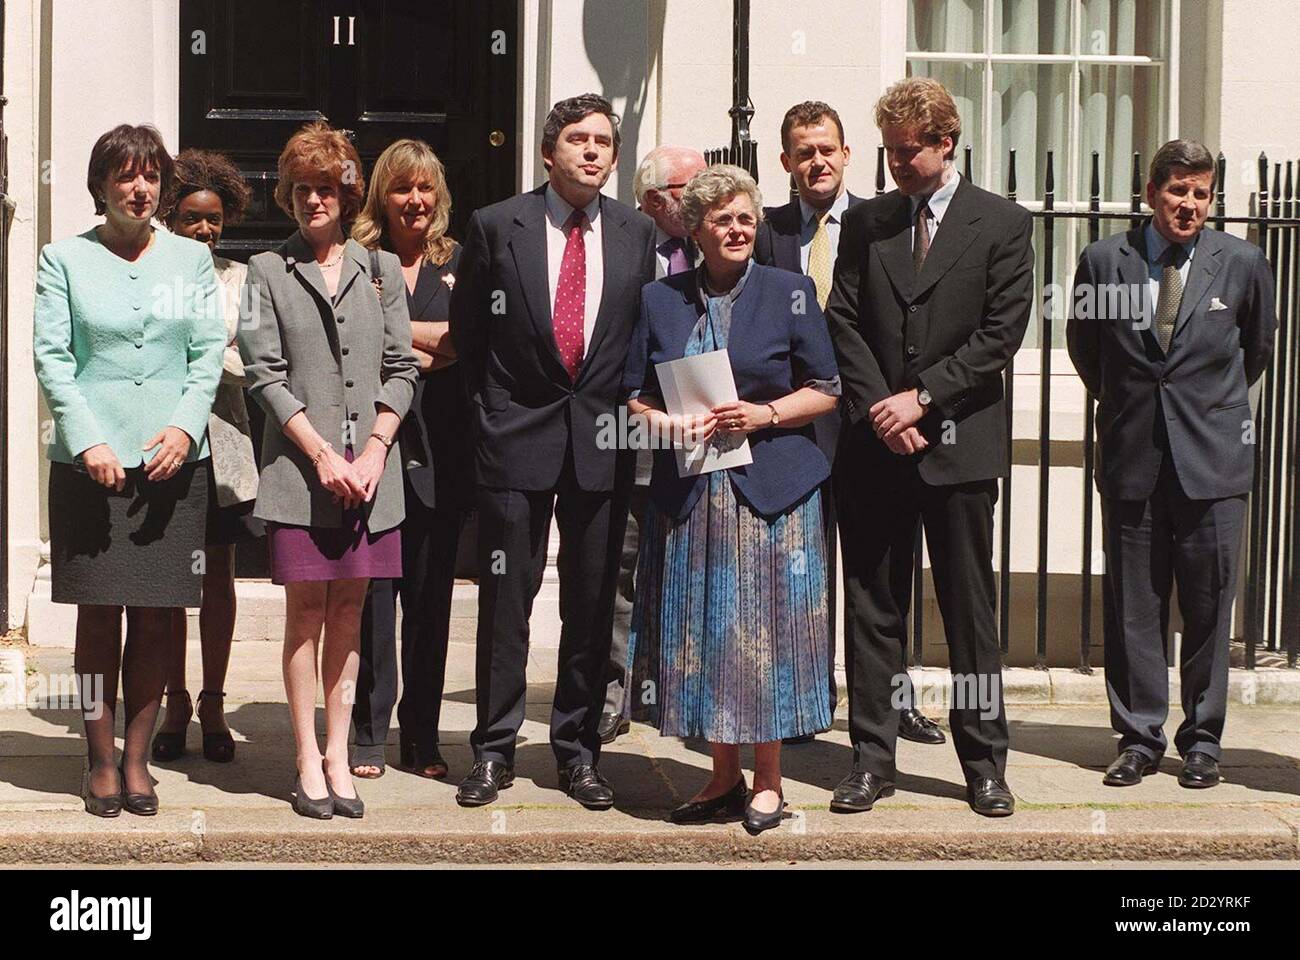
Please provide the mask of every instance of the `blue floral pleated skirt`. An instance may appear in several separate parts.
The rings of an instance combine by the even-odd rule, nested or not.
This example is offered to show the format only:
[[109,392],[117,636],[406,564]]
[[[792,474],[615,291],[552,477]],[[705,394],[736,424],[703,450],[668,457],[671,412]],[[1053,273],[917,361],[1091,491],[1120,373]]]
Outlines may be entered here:
[[827,579],[820,496],[816,490],[774,519],[764,519],[738,498],[725,470],[710,474],[708,488],[685,519],[677,521],[649,508],[640,552],[628,653],[629,684],[624,710],[632,719],[657,725],[662,735],[705,739],[717,743],[763,743],[817,732],[829,728]]

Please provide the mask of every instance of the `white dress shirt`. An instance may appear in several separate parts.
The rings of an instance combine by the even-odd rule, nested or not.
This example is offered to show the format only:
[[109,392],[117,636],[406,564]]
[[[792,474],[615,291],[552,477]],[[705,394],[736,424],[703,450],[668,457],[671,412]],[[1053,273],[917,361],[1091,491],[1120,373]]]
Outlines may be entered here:
[[[928,208],[927,223],[929,231],[930,245],[934,244],[935,236],[953,196],[956,192],[961,175],[954,168],[952,178],[936,190],[928,199]],[[910,230],[911,246],[915,249],[915,222],[918,206],[925,198],[918,196],[909,197],[912,223]]]
[[[586,274],[585,279],[583,327],[584,333],[584,351],[590,344],[603,290],[603,245],[602,222],[600,215],[600,195],[584,208],[588,219],[583,234],[584,241]],[[545,194],[547,221],[547,264],[550,300],[553,314],[561,266],[567,241],[565,225],[574,209],[548,185]]]
[[[802,272],[807,275],[811,244],[817,228],[820,211],[810,205],[801,197],[799,203],[801,218],[800,253]],[[826,228],[829,236],[831,255],[831,266],[833,271],[837,254],[841,223],[848,206],[848,190],[842,190],[831,206],[829,215],[826,222]]]

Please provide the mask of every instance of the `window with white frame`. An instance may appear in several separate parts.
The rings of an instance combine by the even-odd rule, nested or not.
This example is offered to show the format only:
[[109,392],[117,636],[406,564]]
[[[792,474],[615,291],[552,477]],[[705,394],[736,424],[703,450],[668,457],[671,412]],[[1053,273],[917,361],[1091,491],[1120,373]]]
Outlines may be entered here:
[[[1133,153],[1140,152],[1144,166],[1168,134],[1169,118],[1178,114],[1172,97],[1176,88],[1177,0],[908,0],[907,73],[938,79],[954,95],[962,121],[962,142],[972,145],[972,172],[975,182],[1000,194],[1007,192],[1009,151],[1016,149],[1017,199],[1035,207],[1042,202],[1047,151],[1054,152],[1055,208],[1083,210],[1089,205],[1092,151],[1100,155],[1102,209],[1128,210]],[[1085,223],[1058,221],[1055,266],[1057,280],[1066,280],[1087,237]],[[1120,221],[1103,225],[1103,235],[1127,225]],[[1024,346],[1037,346],[1038,334],[1031,328]],[[1063,345],[1063,330],[1056,329],[1053,345]]]

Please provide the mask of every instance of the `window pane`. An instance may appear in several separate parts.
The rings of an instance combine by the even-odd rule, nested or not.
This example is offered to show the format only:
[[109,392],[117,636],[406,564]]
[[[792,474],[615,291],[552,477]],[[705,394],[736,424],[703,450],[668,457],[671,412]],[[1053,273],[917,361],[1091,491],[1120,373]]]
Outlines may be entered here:
[[1165,49],[1162,22],[1165,3],[1146,0],[1083,0],[1083,18],[1080,34],[1080,55],[1128,56],[1135,55],[1163,58]]
[[1070,54],[1070,0],[997,0],[994,14],[993,53],[1038,54]]
[[1076,197],[1087,198],[1091,152],[1095,150],[1101,154],[1102,201],[1127,202],[1131,194],[1132,153],[1139,152],[1144,165],[1163,141],[1161,134],[1161,75],[1159,66],[1110,66],[1083,64],[1080,76],[1080,155]]
[[963,145],[967,143],[973,143],[973,176],[976,183],[983,186],[984,172],[980,140],[983,120],[983,83],[984,69],[981,63],[959,63],[917,60],[910,60],[906,71],[909,76],[919,76],[932,78],[941,82],[953,97],[958,109],[962,128],[956,152],[957,168],[964,173]]
[[909,0],[907,50],[927,52],[983,52],[984,0]]
[[1067,199],[1066,155],[1070,106],[1069,80],[1071,67],[1064,65],[1016,64],[994,64],[993,71],[994,94],[991,106],[991,125],[995,135],[989,188],[1003,194],[1007,189],[1009,150],[1016,148],[1017,198],[1021,200],[1042,200],[1047,150],[1054,151],[1055,195],[1058,201]]

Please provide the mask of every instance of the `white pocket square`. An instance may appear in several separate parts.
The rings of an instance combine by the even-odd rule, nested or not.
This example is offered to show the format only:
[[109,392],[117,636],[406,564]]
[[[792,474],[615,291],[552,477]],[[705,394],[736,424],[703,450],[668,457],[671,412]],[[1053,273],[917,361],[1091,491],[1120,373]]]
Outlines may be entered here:
[[1212,297],[1209,307],[1209,312],[1213,312],[1227,310],[1228,306],[1222,302],[1218,297]]

